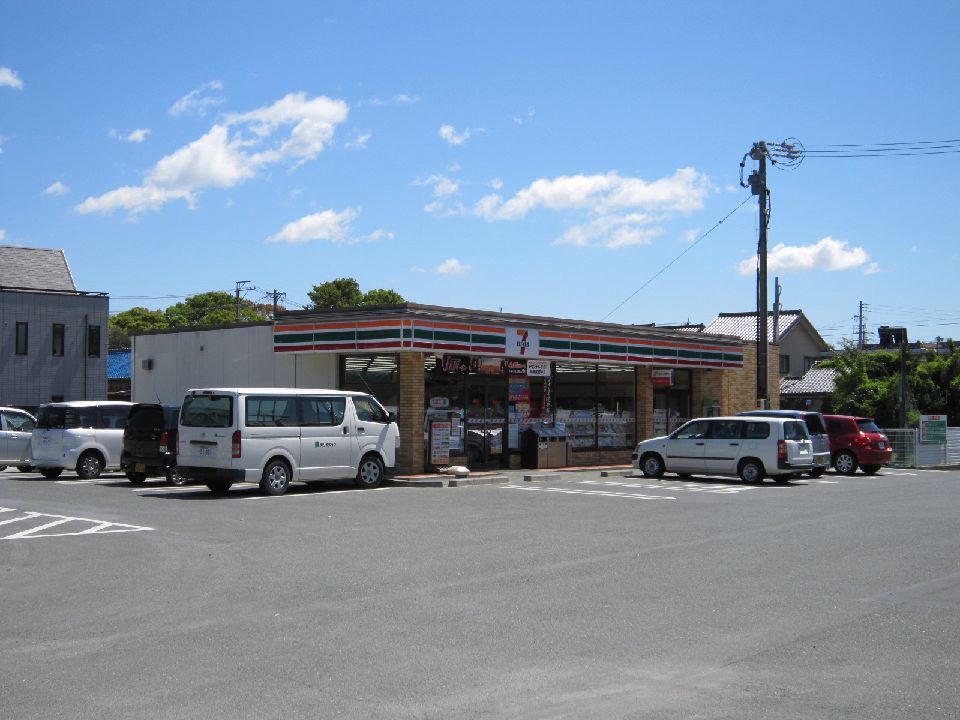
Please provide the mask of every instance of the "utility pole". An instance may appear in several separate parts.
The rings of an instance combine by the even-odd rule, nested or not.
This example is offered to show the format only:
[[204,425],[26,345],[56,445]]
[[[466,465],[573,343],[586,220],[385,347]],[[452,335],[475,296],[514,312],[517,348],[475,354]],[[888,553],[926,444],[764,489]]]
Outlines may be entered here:
[[[758,270],[757,277],[757,366],[756,370],[757,408],[768,409],[770,405],[768,376],[768,354],[767,235],[770,213],[766,163],[769,156],[771,164],[783,167],[797,167],[802,161],[804,153],[803,148],[799,141],[792,139],[780,143],[756,142],[740,162],[741,174],[740,183],[742,187],[749,187],[752,195],[759,196],[759,208]],[[758,167],[750,174],[746,184],[743,178],[743,171],[748,157],[758,163]]]
[[271,292],[265,292],[265,298],[271,298],[273,307],[272,316],[275,320],[278,310],[279,301],[286,299],[286,293],[275,289]]
[[251,286],[249,286],[250,280],[235,281],[236,311],[236,322],[239,323],[241,316],[241,308],[240,301],[241,292],[246,290],[255,289]]
[[859,302],[858,325],[858,348],[862,350],[864,347],[864,323],[863,308],[864,304],[862,300]]
[[781,310],[781,303],[780,299],[782,287],[779,282],[779,278],[775,276],[775,295],[773,309],[773,324],[772,337],[774,343],[779,343],[779,318]]
[[750,174],[748,181],[751,193],[759,197],[759,226],[757,292],[757,343],[756,396],[758,408],[765,409],[769,408],[768,370],[768,327],[767,304],[767,228],[769,217],[766,171],[767,147],[765,142],[761,141],[754,144],[748,155],[753,160],[758,162],[758,169]]

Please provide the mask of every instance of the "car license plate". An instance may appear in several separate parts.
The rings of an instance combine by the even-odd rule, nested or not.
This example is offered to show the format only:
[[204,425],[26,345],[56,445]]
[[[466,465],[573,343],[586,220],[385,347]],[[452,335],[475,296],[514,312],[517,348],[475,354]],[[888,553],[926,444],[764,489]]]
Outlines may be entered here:
[[878,448],[881,449],[885,449],[886,445],[886,443],[882,442],[878,442]]
[[202,456],[206,456],[211,454],[211,449],[208,447],[199,447],[198,450],[198,455]]
[[135,472],[145,472],[146,470],[145,464],[137,463],[139,464],[135,464]]
[[815,459],[815,463],[818,465],[824,465],[826,464],[825,459],[823,456],[817,456]]

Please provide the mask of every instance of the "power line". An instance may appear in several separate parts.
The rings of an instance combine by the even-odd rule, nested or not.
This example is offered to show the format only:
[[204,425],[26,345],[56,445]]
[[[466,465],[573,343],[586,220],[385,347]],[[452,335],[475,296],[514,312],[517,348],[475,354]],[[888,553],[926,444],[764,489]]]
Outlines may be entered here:
[[715,230],[744,205],[752,199],[752,195],[748,195],[739,205],[732,210],[707,231],[702,234],[692,243],[678,255],[653,275],[642,285],[624,300],[600,319],[604,321],[622,307],[657,278],[673,265],[681,258]]

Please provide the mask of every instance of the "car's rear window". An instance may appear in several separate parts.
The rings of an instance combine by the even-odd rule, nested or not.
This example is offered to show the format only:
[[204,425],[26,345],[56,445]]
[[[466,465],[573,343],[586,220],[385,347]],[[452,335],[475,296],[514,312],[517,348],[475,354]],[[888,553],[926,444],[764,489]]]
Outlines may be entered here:
[[810,434],[826,434],[827,430],[824,426],[819,413],[805,413],[803,416],[805,423]]
[[132,432],[147,431],[154,428],[158,428],[162,427],[163,421],[162,408],[158,406],[145,405],[143,406],[136,406],[132,409],[129,417],[128,426]]
[[861,419],[856,421],[858,427],[862,432],[869,433],[881,433],[882,431],[872,419]]
[[183,426],[192,427],[227,428],[233,426],[233,396],[227,395],[202,394],[186,396],[181,411],[180,422]]
[[797,421],[784,422],[784,435],[785,439],[790,440],[800,441],[809,439],[809,437],[806,426],[804,423]]

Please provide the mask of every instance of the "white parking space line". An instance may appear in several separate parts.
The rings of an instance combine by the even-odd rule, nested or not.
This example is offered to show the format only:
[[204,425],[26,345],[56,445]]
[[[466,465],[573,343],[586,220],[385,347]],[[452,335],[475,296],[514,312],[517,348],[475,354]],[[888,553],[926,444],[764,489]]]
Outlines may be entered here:
[[[42,537],[58,537],[146,531],[152,531],[154,528],[100,520],[28,511],[23,511],[19,517],[11,518],[0,521],[0,526],[33,521],[39,521],[41,524],[7,535],[0,536],[0,540],[32,539]],[[46,532],[69,523],[80,523],[90,525],[71,532]],[[3,511],[16,511],[11,508],[3,508]]]
[[685,492],[704,492],[716,494],[737,494],[741,492],[758,489],[751,486],[743,486],[723,484],[710,484],[706,485],[697,483],[683,484],[671,483],[670,481],[657,483],[643,482],[632,482],[601,480],[584,480],[577,483],[580,484],[616,486],[622,487],[662,491],[663,490]]
[[355,488],[339,490],[323,490],[303,492],[292,492],[279,496],[257,495],[252,495],[241,499],[246,501],[292,499],[304,497],[311,497],[344,494],[355,494],[359,493],[364,495],[394,489],[381,487],[366,489]]
[[495,486],[501,489],[516,490],[524,490],[536,492],[556,493],[572,495],[603,497],[612,497],[628,499],[655,500],[674,500],[677,498],[670,496],[658,496],[636,493],[631,493],[615,491],[573,489],[569,488],[506,484]]

